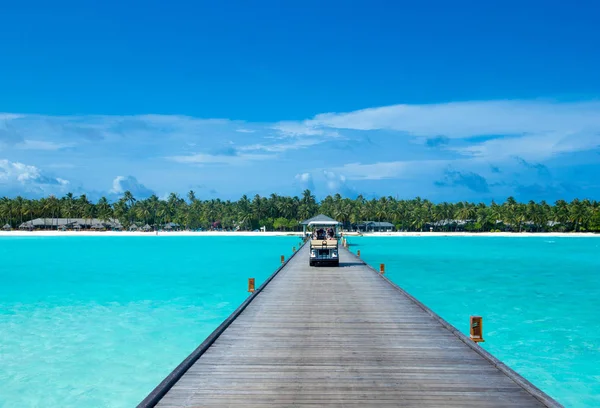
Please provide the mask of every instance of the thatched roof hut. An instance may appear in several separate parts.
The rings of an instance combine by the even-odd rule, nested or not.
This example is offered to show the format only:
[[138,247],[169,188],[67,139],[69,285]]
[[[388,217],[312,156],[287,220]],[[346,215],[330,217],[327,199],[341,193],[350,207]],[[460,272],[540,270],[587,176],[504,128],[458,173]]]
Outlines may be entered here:
[[5,231],[10,231],[12,228],[8,223],[6,224],[1,228]]
[[134,224],[130,226],[128,230],[131,231],[138,231],[138,229],[139,229],[137,225]]
[[38,218],[22,223],[19,227],[19,229],[58,229],[62,227],[69,228],[74,228],[74,223],[84,227],[90,227],[96,224],[106,225],[107,226],[114,229],[122,229],[122,225],[118,219],[80,218]]
[[142,227],[143,231],[149,232],[147,231],[152,231],[152,227],[148,224],[147,224]]

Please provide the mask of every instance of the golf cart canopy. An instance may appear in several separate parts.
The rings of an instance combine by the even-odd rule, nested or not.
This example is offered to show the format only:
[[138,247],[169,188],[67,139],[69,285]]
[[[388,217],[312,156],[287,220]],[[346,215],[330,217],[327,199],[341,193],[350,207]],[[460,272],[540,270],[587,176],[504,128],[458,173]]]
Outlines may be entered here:
[[308,226],[335,226],[340,224],[339,222],[335,221],[312,221],[308,223]]

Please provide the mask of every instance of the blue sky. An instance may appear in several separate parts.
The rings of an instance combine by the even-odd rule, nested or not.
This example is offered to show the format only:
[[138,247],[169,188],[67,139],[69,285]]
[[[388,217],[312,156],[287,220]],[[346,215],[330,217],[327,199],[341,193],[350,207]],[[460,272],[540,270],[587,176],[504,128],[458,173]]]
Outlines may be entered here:
[[293,6],[281,1],[245,2],[35,2],[2,4],[3,20],[0,30],[0,195],[39,196],[71,192],[115,196],[130,188],[138,196],[195,190],[201,198],[235,199],[244,194],[297,194],[309,187],[320,197],[333,194],[411,198],[418,195],[437,201],[504,199],[511,194],[521,200],[600,198],[600,29],[596,21],[600,8],[595,2],[458,2],[306,1]]

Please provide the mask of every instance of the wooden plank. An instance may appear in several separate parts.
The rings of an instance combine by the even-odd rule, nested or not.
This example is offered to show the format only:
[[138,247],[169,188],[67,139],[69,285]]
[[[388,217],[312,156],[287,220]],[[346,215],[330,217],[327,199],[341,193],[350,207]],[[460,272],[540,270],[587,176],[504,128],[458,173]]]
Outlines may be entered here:
[[498,407],[507,406],[532,407],[560,405],[479,347],[422,304],[340,246],[340,268],[308,267],[308,247],[304,246],[262,286],[170,376],[138,407],[172,408],[210,406],[341,406]]

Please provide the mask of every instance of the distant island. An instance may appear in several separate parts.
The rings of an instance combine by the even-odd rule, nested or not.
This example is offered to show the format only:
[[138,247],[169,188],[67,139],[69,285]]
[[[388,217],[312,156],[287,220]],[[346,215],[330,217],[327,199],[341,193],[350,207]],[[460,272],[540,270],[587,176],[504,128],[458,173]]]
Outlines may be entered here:
[[302,229],[299,222],[318,214],[324,214],[343,222],[343,230],[363,232],[419,231],[452,232],[600,232],[600,202],[586,199],[569,201],[559,200],[552,204],[541,202],[520,203],[510,196],[504,203],[434,203],[426,199],[400,200],[390,197],[368,200],[359,195],[356,199],[344,198],[339,194],[329,196],[318,202],[310,190],[305,190],[301,197],[289,197],[272,194],[268,197],[255,196],[251,199],[245,195],[236,201],[215,199],[207,200],[198,199],[192,190],[187,195],[187,200],[172,192],[165,201],[153,195],[145,199],[136,199],[131,192],[125,191],[119,199],[112,203],[104,196],[94,204],[85,195],[75,196],[70,193],[61,198],[53,196],[31,200],[18,196],[14,198],[0,197],[0,220],[4,230],[19,229],[44,229],[151,230],[168,229],[197,231],[202,230],[247,231],[298,231]]

